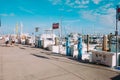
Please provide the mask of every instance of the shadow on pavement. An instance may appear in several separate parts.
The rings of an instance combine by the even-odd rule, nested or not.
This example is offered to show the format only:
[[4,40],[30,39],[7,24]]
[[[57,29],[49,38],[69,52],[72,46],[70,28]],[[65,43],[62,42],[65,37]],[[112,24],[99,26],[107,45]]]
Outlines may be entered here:
[[50,58],[43,56],[34,54],[30,54],[36,57],[47,59],[48,59]]
[[20,47],[18,48],[22,49],[24,49],[26,48]]
[[116,76],[111,78],[111,80],[120,80],[120,74]]

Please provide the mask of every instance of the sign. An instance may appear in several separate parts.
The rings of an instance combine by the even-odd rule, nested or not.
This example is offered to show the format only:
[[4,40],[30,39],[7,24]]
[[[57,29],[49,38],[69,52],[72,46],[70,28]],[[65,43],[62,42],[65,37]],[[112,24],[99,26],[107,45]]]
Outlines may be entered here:
[[35,32],[38,32],[39,31],[39,27],[36,27],[35,30]]
[[120,13],[120,8],[117,8],[117,13]]
[[54,29],[58,29],[59,27],[59,23],[53,23],[52,29],[53,28]]

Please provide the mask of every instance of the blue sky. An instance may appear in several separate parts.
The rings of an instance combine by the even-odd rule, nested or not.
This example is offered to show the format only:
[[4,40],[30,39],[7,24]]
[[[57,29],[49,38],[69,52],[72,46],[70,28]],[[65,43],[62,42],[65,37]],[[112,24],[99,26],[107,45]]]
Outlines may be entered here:
[[56,22],[60,22],[60,24],[62,19],[62,28],[63,34],[66,34],[72,32],[77,32],[86,34],[86,33],[90,34],[91,33],[110,33],[110,32],[114,33],[115,29],[115,17],[116,11],[115,9],[117,4],[120,4],[120,0],[0,0],[0,15],[2,22],[2,26],[0,30],[5,33],[13,33],[15,26],[16,28],[16,23],[18,23],[22,22],[23,24],[24,29],[23,32],[27,32],[31,33],[35,31],[34,28],[36,27],[40,27],[40,33],[43,33],[45,29],[49,29],[52,27],[52,23]]

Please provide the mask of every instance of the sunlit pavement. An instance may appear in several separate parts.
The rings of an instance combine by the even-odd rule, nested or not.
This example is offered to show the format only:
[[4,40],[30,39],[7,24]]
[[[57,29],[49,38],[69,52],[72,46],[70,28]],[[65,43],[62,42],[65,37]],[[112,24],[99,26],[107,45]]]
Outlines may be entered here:
[[102,66],[95,65],[82,63],[75,61],[64,56],[57,55],[53,54],[50,54],[52,53],[41,49],[36,48],[32,48],[28,46],[20,45],[14,45],[9,47],[1,46],[0,47],[0,80],[120,80],[120,77],[119,72],[114,71],[109,68]]

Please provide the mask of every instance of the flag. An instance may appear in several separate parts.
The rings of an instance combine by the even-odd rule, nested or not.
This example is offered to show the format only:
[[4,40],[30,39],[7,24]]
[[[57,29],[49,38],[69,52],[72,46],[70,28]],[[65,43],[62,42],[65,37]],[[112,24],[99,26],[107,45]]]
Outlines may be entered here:
[[38,32],[39,31],[39,27],[36,27],[35,30],[35,32]]
[[59,23],[53,23],[52,29],[53,28],[54,29],[58,29],[59,27]]
[[117,20],[120,21],[120,7],[118,5],[116,11]]
[[120,8],[117,8],[117,13],[120,13]]
[[16,30],[16,34],[18,34],[18,22],[16,25],[16,29],[14,30]]

